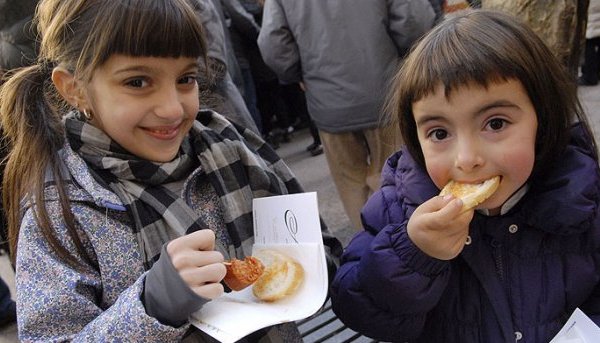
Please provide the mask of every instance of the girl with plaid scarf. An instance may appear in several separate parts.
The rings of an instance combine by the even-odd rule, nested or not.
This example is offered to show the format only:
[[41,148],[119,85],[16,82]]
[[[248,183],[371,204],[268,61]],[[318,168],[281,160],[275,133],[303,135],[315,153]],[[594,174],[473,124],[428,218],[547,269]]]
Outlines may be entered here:
[[[259,137],[250,131],[232,124],[216,112],[199,110],[197,77],[202,73],[199,62],[205,58],[206,48],[194,4],[184,0],[41,0],[35,16],[41,40],[39,62],[13,73],[0,90],[0,118],[10,149],[3,185],[3,199],[8,218],[11,254],[15,258],[19,337],[21,341],[129,341],[142,342],[213,341],[210,337],[189,326],[188,316],[225,291],[220,283],[225,273],[223,260],[250,254],[253,241],[251,205],[252,198],[303,191],[289,169]],[[288,323],[256,332],[242,341],[301,341],[295,325]],[[340,243],[323,229],[325,244],[333,255],[339,255]]]

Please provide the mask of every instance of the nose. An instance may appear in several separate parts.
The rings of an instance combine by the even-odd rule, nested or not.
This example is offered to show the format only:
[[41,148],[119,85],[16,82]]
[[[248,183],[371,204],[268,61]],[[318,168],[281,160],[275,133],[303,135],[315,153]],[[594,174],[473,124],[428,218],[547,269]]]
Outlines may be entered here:
[[167,119],[177,119],[184,115],[184,110],[182,101],[182,97],[176,87],[166,87],[160,91],[160,95],[157,97],[157,101],[155,109],[155,114],[159,117]]
[[481,153],[483,147],[481,143],[473,139],[463,138],[458,141],[456,150],[457,148],[455,159],[455,167],[464,172],[467,173],[477,169],[477,168],[482,166],[484,162],[484,159]]

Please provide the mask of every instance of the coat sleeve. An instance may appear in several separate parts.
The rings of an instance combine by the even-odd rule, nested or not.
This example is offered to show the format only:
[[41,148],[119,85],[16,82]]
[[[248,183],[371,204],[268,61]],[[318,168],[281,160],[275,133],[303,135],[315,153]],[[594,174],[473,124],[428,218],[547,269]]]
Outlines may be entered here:
[[387,0],[388,4],[388,28],[390,35],[401,53],[407,52],[410,48],[419,38],[433,27],[435,19],[435,13],[429,1],[430,0]]
[[231,20],[232,24],[240,33],[244,35],[246,39],[256,41],[260,28],[254,19],[254,18],[242,5],[239,0],[223,0],[222,4]]
[[302,75],[299,48],[289,27],[284,10],[278,0],[270,0],[265,2],[262,25],[257,41],[260,51],[265,63],[276,73],[281,82],[288,84],[302,81]]
[[[145,274],[141,275],[132,285],[125,289],[110,306],[102,300],[103,286],[101,276],[93,261],[78,270],[65,263],[53,252],[38,227],[30,209],[25,214],[19,237],[17,260],[16,282],[18,314],[18,328],[20,341],[28,342],[39,341],[47,342],[72,341],[118,341],[163,342],[179,341],[188,328],[189,324],[176,328],[164,325],[154,318],[147,315],[141,297],[143,291]],[[73,244],[67,239],[65,227],[59,224],[56,230],[59,239],[77,260],[84,261],[75,251]],[[85,246],[89,244],[83,236]]]
[[[366,230],[356,235],[347,247],[342,257],[341,265],[332,284],[332,298],[333,310],[343,322],[355,331],[378,340],[387,341],[401,341],[414,339],[420,336],[428,313],[438,302],[448,283],[450,272],[450,262],[435,259],[428,256],[412,243],[407,234],[406,229],[407,218],[401,216],[394,218],[385,218],[389,213],[389,206],[394,206],[395,201],[387,197],[385,187],[370,198],[363,210],[363,220]],[[373,218],[364,214],[374,213],[378,213]]]

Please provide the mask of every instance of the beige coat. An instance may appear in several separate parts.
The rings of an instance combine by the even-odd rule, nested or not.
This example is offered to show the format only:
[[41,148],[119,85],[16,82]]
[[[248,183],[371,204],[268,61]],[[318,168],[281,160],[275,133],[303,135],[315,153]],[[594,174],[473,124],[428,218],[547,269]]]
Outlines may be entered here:
[[600,0],[590,0],[589,4],[588,13],[588,20],[586,32],[586,38],[589,39],[597,37],[600,37]]

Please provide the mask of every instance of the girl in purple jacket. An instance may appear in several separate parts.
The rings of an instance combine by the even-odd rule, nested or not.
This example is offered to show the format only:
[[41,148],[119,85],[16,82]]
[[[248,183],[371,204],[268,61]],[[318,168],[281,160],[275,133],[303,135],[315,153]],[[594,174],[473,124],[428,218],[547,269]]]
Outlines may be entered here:
[[[474,10],[449,18],[431,31],[411,52],[396,77],[391,106],[407,146],[388,159],[383,171],[382,188],[369,199],[362,212],[364,231],[356,235],[347,247],[332,287],[333,310],[348,326],[365,335],[384,341],[439,342],[548,342],[559,330],[573,311],[578,307],[600,324],[600,176],[595,143],[578,100],[575,83],[539,38],[527,27],[506,15],[489,11]],[[478,183],[495,176],[502,177],[497,191],[474,210],[461,212],[461,199],[437,196],[447,182]]]

